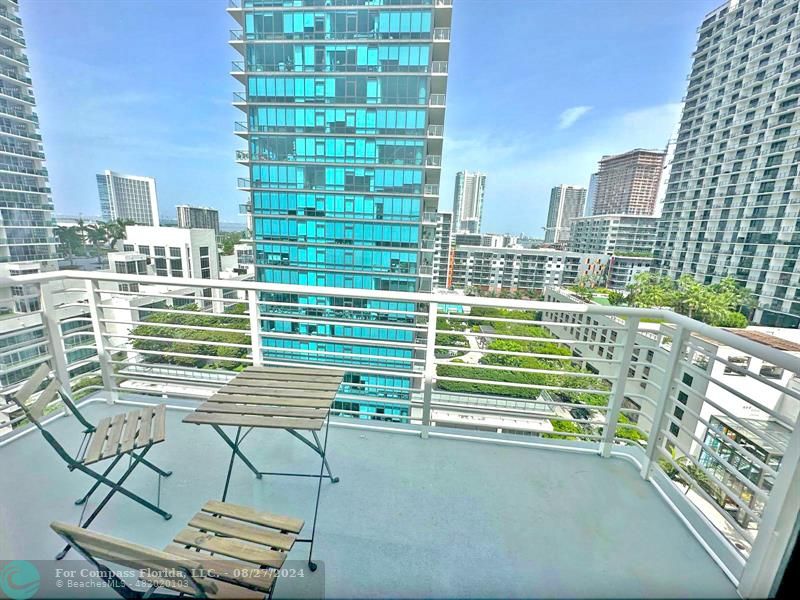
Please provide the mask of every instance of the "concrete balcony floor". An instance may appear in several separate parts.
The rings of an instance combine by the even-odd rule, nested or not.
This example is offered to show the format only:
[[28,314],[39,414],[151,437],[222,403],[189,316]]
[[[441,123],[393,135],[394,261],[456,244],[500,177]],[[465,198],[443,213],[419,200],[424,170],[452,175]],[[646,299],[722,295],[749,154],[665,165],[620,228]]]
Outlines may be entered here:
[[[325,597],[736,597],[735,588],[650,484],[641,479],[633,465],[621,459],[553,450],[364,430],[336,425],[353,421],[335,421],[330,430],[329,458],[340,483],[323,482],[315,554],[322,568],[306,577],[278,580],[276,598],[318,596],[324,588]],[[161,487],[161,505],[175,515],[169,522],[120,495],[113,498],[91,528],[161,549],[207,499],[220,498],[230,452],[210,426],[181,424],[185,411],[169,409],[166,442],[154,448],[147,458],[175,472]],[[91,485],[87,476],[69,471],[37,431],[0,448],[4,483],[0,505],[0,559],[51,559],[62,545],[48,525],[53,519],[76,523],[82,510],[72,503]],[[310,534],[316,480],[270,476],[257,481],[241,462],[236,462],[228,501],[307,519],[304,534]],[[242,448],[260,469],[315,471],[320,463],[314,453],[282,430],[253,430]],[[79,425],[73,418],[60,418],[47,426],[69,451],[77,448],[81,438]],[[149,498],[156,498],[156,475],[140,466],[130,480],[130,488]],[[107,415],[130,410],[131,406],[95,402],[84,406],[84,413],[93,423]],[[303,567],[309,545],[297,544],[290,557]],[[83,596],[117,597],[107,589],[81,592]],[[99,494],[90,501],[90,510],[103,495]],[[67,559],[80,559],[74,550]]]

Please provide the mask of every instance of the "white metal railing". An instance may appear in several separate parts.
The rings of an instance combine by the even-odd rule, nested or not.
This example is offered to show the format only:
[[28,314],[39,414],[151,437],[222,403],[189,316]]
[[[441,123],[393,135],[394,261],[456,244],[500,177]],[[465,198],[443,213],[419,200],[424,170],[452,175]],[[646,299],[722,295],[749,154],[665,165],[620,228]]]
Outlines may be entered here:
[[[112,401],[124,393],[203,399],[244,366],[314,364],[346,374],[334,411],[341,416],[371,417],[416,426],[423,438],[455,427],[480,440],[482,432],[502,433],[529,444],[624,457],[636,463],[643,478],[653,483],[745,595],[766,595],[775,579],[797,515],[800,451],[798,357],[731,331],[718,329],[668,311],[587,304],[559,289],[547,289],[547,303],[435,293],[410,293],[270,284],[229,280],[205,280],[65,271],[16,277],[2,285],[38,286],[42,298],[37,327],[44,327],[46,346],[31,365],[47,361],[61,379],[87,390],[102,390]],[[0,400],[0,434],[22,423],[10,404]],[[76,350],[96,351],[96,355],[70,360]],[[92,324],[62,333],[65,324]],[[14,371],[13,361],[3,360],[0,369]],[[139,291],[119,287],[136,283]]]

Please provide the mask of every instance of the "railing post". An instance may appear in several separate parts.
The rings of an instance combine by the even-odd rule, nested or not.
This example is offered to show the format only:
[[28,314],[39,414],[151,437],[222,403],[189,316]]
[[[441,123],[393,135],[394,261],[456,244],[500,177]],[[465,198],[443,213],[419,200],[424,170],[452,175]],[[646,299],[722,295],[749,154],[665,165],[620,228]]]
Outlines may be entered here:
[[258,298],[258,292],[255,290],[247,290],[250,324],[251,346],[252,362],[253,366],[262,366],[262,358],[260,316]]
[[435,351],[435,345],[438,311],[438,302],[430,302],[428,309],[428,318],[426,338],[425,358],[423,380],[423,405],[421,437],[427,438],[431,420],[431,404],[433,388],[436,374]]
[[612,449],[621,407],[624,399],[628,368],[629,368],[638,330],[639,317],[629,317],[626,321],[626,328],[622,333],[624,340],[620,358],[618,375],[613,384],[606,416],[606,423],[604,427],[603,436],[600,446],[600,453],[602,457],[609,457]]
[[653,415],[651,427],[641,471],[642,478],[648,479],[652,470],[653,462],[657,460],[658,449],[663,440],[662,428],[667,407],[679,369],[680,360],[689,334],[683,325],[678,325],[672,337],[672,344],[664,372],[664,377],[660,385],[657,401]]
[[87,279],[85,282],[87,292],[90,315],[95,340],[95,344],[104,388],[109,394],[107,401],[110,403],[116,402],[118,398],[118,393],[115,389],[116,383],[113,364],[111,362],[111,357],[106,347],[106,326],[101,320],[100,306],[101,300],[98,283],[97,281]]
[[739,582],[738,593],[743,598],[761,598],[774,597],[777,592],[777,579],[783,575],[788,567],[788,554],[792,549],[792,541],[795,536],[800,508],[800,418],[795,423],[786,451],[782,459],[759,524],[759,531],[754,542]]
[[66,352],[52,287],[52,283],[40,283],[40,294],[41,316],[47,338],[51,358],[50,363],[55,375],[62,383],[65,391],[71,394],[71,385]]

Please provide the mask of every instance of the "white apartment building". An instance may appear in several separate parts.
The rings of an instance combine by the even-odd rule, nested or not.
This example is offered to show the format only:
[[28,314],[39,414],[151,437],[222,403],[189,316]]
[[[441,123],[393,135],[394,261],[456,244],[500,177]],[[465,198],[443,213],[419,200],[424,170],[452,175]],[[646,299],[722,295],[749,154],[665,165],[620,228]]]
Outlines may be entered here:
[[571,222],[575,219],[583,215],[587,192],[586,188],[562,184],[552,188],[550,197],[547,222],[545,229],[545,242],[559,244],[569,242]]
[[587,255],[546,248],[529,249],[520,247],[510,248],[499,248],[477,245],[473,246],[456,244],[453,251],[451,284],[453,288],[460,289],[475,287],[494,292],[525,290],[540,290],[549,285],[557,286],[573,284],[581,275],[595,275],[604,278],[610,257],[601,254]]
[[485,174],[477,172],[461,171],[456,174],[453,207],[453,232],[458,233],[480,233],[481,229],[486,178]]
[[119,219],[131,221],[137,225],[154,226],[159,226],[159,212],[155,178],[121,174],[107,170],[96,176],[102,220],[107,222]]
[[[145,258],[146,264],[152,266],[154,275],[167,277],[182,277],[212,279],[219,278],[219,256],[216,244],[215,232],[211,229],[185,229],[169,227],[127,226],[126,238],[119,243],[123,253],[129,258],[114,257],[115,268],[124,268],[115,266],[132,261],[138,262],[140,256]],[[116,271],[126,273],[129,270]]]
[[759,303],[754,322],[769,326],[798,327],[800,323],[800,272],[797,262],[800,251],[800,190],[797,183],[800,153],[800,121],[797,117],[800,98],[800,26],[797,1],[733,0],[710,13],[701,24],[688,85],[655,251],[661,273],[676,278],[687,272],[706,284],[730,277],[754,292]]
[[606,281],[606,287],[616,290],[625,291],[639,273],[652,271],[655,261],[654,257],[615,255],[611,255],[608,270],[608,277]]
[[658,219],[654,216],[617,214],[606,214],[584,217],[579,217],[572,220],[568,246],[570,250],[575,252],[598,253],[625,255],[652,256],[653,249],[656,239]]

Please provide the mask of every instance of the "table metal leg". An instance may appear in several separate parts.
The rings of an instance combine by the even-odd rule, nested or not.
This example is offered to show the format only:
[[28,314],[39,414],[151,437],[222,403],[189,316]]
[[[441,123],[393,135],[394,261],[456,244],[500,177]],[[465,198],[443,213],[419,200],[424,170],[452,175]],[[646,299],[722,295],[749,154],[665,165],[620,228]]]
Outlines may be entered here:
[[233,466],[236,454],[236,448],[238,445],[240,439],[241,427],[237,427],[237,431],[233,449],[232,450],[225,482],[224,487],[223,494],[221,499],[224,503],[226,500],[227,494]]
[[213,425],[212,426],[228,445],[232,450],[234,454],[238,456],[259,479],[261,478],[261,474],[259,472],[246,456],[239,450],[239,445],[243,438],[239,438],[239,434],[241,430],[241,427],[238,428],[237,435],[237,441],[235,442],[228,437],[221,428],[219,425]]
[[[322,460],[327,471],[329,477],[332,483],[339,483],[339,477],[335,477],[333,476],[326,456],[326,452],[323,450],[321,453]],[[318,447],[321,446],[319,438],[316,431],[311,430],[314,437]],[[327,427],[326,429],[326,443],[327,441]]]
[[316,498],[314,516],[312,524],[312,531],[309,550],[308,565],[312,572],[317,569],[317,564],[312,561],[312,556],[315,534],[320,498],[322,480],[324,475],[324,471],[326,464],[326,460],[325,456],[327,447],[329,428],[330,416],[329,414],[326,423],[325,441],[322,448],[320,468]]

